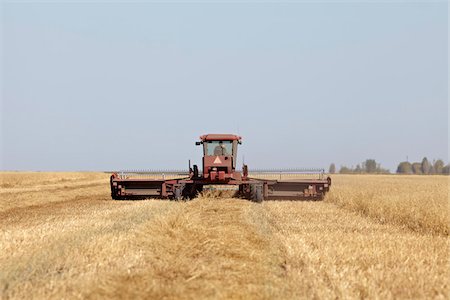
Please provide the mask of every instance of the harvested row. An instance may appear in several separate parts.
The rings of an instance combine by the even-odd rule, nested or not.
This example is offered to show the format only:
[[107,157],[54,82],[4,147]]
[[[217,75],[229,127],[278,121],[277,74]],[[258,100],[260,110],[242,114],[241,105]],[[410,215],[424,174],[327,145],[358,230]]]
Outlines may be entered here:
[[[85,286],[99,279],[99,276],[116,272],[126,273],[133,266],[139,264],[140,254],[140,249],[127,246],[133,241],[133,234],[147,222],[156,216],[165,214],[170,208],[166,203],[158,202],[123,203],[116,205],[105,199],[90,198],[83,201],[75,201],[74,205],[68,204],[69,209],[61,207],[55,208],[47,207],[45,212],[41,207],[31,222],[27,222],[25,218],[21,218],[19,223],[11,223],[1,232],[0,241],[0,286],[1,298],[17,298],[21,299],[42,298],[80,297],[84,292]],[[91,206],[87,201],[94,202]]]
[[103,297],[132,298],[176,298],[181,297],[190,299],[205,298],[275,298],[283,293],[283,285],[282,280],[283,272],[279,246],[266,233],[262,208],[256,204],[234,199],[223,200],[205,198],[187,203],[181,203],[171,208],[169,213],[150,222],[137,233],[131,242],[131,247],[141,248],[142,262],[129,272],[118,272],[107,274],[102,280],[93,283],[91,288],[87,291],[88,295],[99,295]]
[[19,210],[42,205],[46,206],[54,203],[69,202],[76,198],[83,198],[95,196],[106,196],[108,192],[108,175],[103,173],[85,173],[81,172],[65,173],[53,172],[55,173],[35,172],[2,172],[0,175],[0,195],[1,199],[0,204],[0,216],[10,216]]

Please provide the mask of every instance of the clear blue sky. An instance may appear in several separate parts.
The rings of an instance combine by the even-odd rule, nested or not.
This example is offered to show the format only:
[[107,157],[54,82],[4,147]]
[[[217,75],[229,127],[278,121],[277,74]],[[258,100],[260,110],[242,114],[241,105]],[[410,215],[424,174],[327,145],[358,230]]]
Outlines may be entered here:
[[96,2],[34,2],[14,3],[1,3],[1,170],[106,170],[136,168],[183,168],[189,158],[200,164],[200,148],[193,145],[200,135],[206,133],[238,133],[244,138],[239,157],[241,166],[243,154],[250,167],[328,167],[331,162],[350,166],[372,157],[392,171],[401,160],[420,161],[423,157],[448,159],[448,5],[446,1],[401,2],[379,1],[347,1],[264,3],[218,3]]

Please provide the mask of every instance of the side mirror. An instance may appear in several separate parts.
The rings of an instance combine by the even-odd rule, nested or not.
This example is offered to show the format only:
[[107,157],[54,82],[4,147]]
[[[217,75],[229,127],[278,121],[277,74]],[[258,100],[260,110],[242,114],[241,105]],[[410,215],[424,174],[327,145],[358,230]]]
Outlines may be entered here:
[[197,145],[197,146],[202,144],[202,142],[196,142],[195,145]]
[[242,141],[240,140],[238,140],[238,144],[241,145],[242,143]]

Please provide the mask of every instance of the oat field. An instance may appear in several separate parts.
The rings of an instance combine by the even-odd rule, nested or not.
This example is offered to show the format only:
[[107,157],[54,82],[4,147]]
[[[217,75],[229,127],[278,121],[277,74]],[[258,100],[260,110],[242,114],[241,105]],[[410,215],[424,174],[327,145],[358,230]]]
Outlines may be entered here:
[[99,298],[130,299],[197,299],[202,298],[225,299],[394,299],[449,299],[449,178],[440,176],[350,175],[334,175],[331,191],[323,202],[297,201],[269,201],[258,204],[238,199],[220,198],[209,195],[187,202],[153,200],[135,201],[114,201],[110,199],[108,173],[29,173],[1,172],[0,178],[0,299],[95,299]]

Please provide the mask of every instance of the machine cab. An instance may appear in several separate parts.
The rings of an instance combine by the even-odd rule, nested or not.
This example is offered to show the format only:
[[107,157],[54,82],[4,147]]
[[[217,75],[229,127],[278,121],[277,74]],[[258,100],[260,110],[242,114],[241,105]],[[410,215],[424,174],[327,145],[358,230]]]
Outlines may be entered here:
[[213,178],[216,174],[220,175],[220,179],[230,176],[236,168],[237,150],[237,145],[241,143],[241,137],[236,135],[226,134],[208,134],[200,137],[201,142],[196,142],[197,145],[203,145],[203,173],[205,178]]

